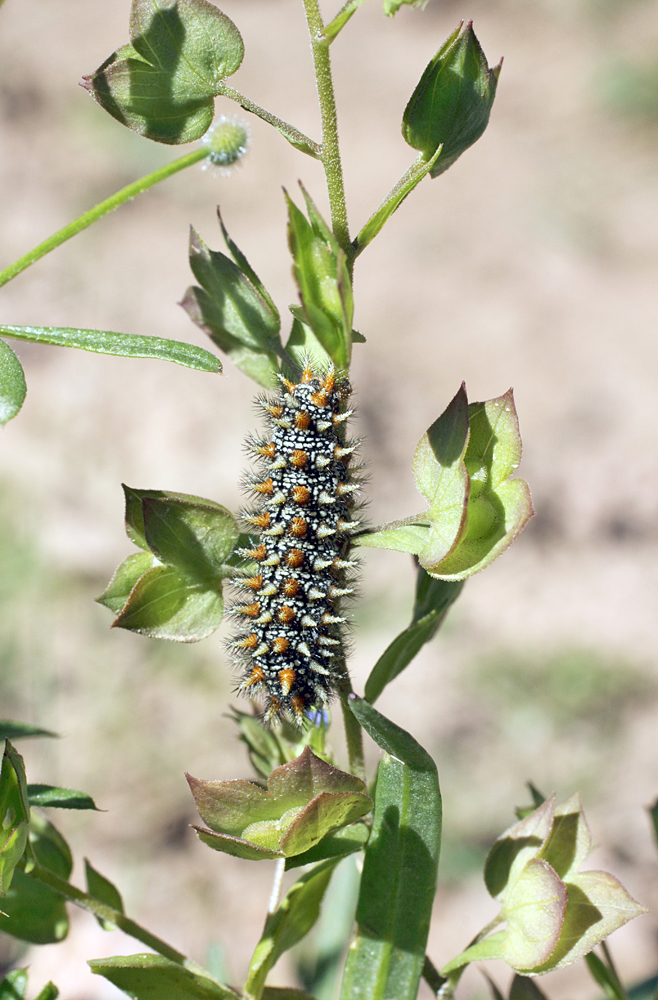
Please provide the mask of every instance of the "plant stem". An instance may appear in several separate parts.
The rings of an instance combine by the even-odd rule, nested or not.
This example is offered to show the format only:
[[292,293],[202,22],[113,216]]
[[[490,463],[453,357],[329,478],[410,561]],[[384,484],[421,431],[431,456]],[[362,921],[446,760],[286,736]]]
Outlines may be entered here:
[[351,710],[349,704],[349,695],[354,693],[345,663],[337,688],[337,692],[340,699],[343,716],[346,743],[348,754],[348,765],[351,773],[365,781],[366,777],[362,727]]
[[196,973],[208,977],[208,972],[184,955],[119,911],[87,894],[37,862],[29,872],[29,876],[50,887],[69,901],[90,912],[100,919],[110,922],[127,934],[136,939],[159,954]]
[[303,0],[311,43],[322,124],[322,149],[321,160],[324,167],[329,198],[333,233],[350,262],[353,255],[349,234],[343,178],[338,137],[336,108],[329,51],[329,41],[324,36],[324,26],[317,0]]
[[293,126],[267,111],[236,90],[226,84],[222,84],[219,94],[237,103],[245,110],[255,115],[279,130],[284,137],[296,148],[317,159],[321,158],[322,147]]
[[32,264],[63,243],[108,213],[167,178],[205,158],[209,152],[206,146],[202,146],[128,185],[109,197],[51,236],[29,252],[0,272],[0,287],[8,282]]
[[273,914],[278,908],[284,874],[285,874],[285,858],[277,858],[270,897],[268,904],[268,914]]

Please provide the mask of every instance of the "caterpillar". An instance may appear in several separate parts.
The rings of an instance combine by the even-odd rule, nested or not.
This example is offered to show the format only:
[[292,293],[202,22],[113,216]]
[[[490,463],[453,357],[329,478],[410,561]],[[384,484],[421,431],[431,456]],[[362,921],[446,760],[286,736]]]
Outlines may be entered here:
[[248,439],[247,450],[256,461],[255,470],[246,477],[245,485],[257,503],[240,514],[252,533],[257,528],[258,544],[238,550],[242,557],[259,565],[255,576],[235,580],[242,593],[231,609],[241,629],[228,645],[243,672],[238,691],[248,696],[265,695],[264,721],[286,716],[301,726],[310,711],[328,702],[345,670],[345,618],[341,612],[341,601],[353,594],[355,562],[349,558],[351,538],[360,523],[352,517],[359,486],[351,466],[357,442],[346,439],[345,424],[353,411],[347,408],[351,392],[347,377],[333,368],[318,375],[307,362],[297,384],[279,374],[280,389],[276,398],[258,398],[257,403],[267,416],[269,434]]

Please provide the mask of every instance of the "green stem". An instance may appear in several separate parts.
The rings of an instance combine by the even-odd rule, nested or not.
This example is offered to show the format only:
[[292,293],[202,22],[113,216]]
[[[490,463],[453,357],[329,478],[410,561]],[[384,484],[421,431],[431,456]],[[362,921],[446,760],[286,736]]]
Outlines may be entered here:
[[247,111],[255,115],[279,130],[284,137],[296,148],[317,159],[321,158],[322,147],[303,133],[288,123],[267,111],[233,88],[223,83],[219,95],[234,101]]
[[351,773],[365,781],[366,777],[362,727],[351,710],[348,699],[353,690],[347,669],[345,664],[337,686],[337,692],[340,699],[343,716],[345,734],[348,757],[348,766]]
[[317,0],[303,0],[311,43],[322,124],[322,150],[321,159],[325,172],[330,205],[333,233],[350,262],[353,255],[349,234],[342,169],[338,137],[336,106],[332,78],[329,50],[329,40],[324,37],[324,26]]
[[63,243],[108,213],[167,178],[207,157],[209,150],[204,145],[130,184],[120,190],[64,227],[19,259],[0,272],[0,287],[8,282],[32,264]]
[[119,911],[85,893],[38,862],[29,872],[29,876],[48,886],[71,902],[90,912],[100,919],[110,922],[123,931],[164,957],[198,974],[208,977],[208,972],[184,955]]

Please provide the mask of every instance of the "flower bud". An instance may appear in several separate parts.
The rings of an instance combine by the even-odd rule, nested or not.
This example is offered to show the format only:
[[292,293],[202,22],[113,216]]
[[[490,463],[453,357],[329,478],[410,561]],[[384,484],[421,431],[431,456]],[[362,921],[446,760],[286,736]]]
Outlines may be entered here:
[[408,144],[422,153],[425,160],[430,160],[441,144],[444,148],[429,173],[433,178],[448,169],[463,152],[480,138],[488,123],[502,61],[491,70],[470,23],[462,23],[442,46],[426,68],[405,110],[401,133]]

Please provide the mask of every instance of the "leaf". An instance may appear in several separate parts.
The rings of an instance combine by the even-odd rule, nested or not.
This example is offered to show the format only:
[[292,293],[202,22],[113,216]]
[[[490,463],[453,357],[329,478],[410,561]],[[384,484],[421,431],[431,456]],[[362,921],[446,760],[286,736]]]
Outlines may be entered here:
[[[88,894],[120,913],[124,913],[123,901],[119,891],[112,882],[98,872],[85,857],[85,874]],[[103,929],[108,931],[116,929],[116,925],[112,922],[97,916],[98,922]]]
[[31,724],[10,720],[0,720],[0,740],[45,736],[44,737],[58,738],[58,734]]
[[417,572],[416,597],[411,624],[393,640],[374,666],[366,682],[364,694],[366,700],[373,704],[387,685],[399,675],[412,661],[424,644],[432,640],[443,621],[450,607],[458,597],[463,587],[463,582],[449,582],[433,579],[418,565]]
[[29,823],[30,815],[23,759],[6,739],[0,772],[0,897],[5,896],[9,891],[16,872],[16,866],[23,856],[28,842]]
[[435,894],[441,833],[441,801],[436,766],[427,752],[406,732],[379,713],[365,701],[350,695],[350,707],[359,722],[385,752],[378,770],[373,827],[365,855],[357,913],[357,934],[348,953],[341,993],[342,1000],[348,1000],[357,995],[373,1000],[415,997],[423,970],[432,905]]
[[104,592],[95,601],[107,608],[115,614],[119,614],[126,604],[133,589],[140,578],[147,572],[160,563],[150,552],[139,552],[128,556],[118,567]]
[[[67,936],[69,923],[64,899],[55,891],[24,872],[17,869],[10,890],[0,906],[6,916],[0,916],[0,930],[17,938],[36,944],[47,944],[61,941]],[[32,811],[30,819],[30,846],[38,862],[65,880],[69,878],[72,868],[72,860],[70,850],[64,838],[42,814]]]
[[52,982],[48,982],[34,1000],[56,1000],[59,996],[59,990]]
[[136,954],[88,961],[92,972],[104,977],[135,1000],[219,1000],[238,1000],[239,995],[235,991],[157,954]]
[[509,1000],[547,1000],[546,996],[539,988],[533,979],[517,974],[513,978],[509,992]]
[[512,543],[534,513],[528,487],[524,480],[509,478],[520,462],[521,444],[512,390],[494,400],[468,405],[463,385],[446,410],[429,429],[419,443],[414,459],[414,475],[417,487],[430,505],[426,512],[378,528],[355,539],[361,546],[399,549],[415,554],[426,571],[435,578],[454,581],[466,579],[485,568]]
[[159,498],[144,496],[142,500],[142,511],[144,522],[146,542],[150,550],[163,564],[176,568],[200,585],[209,588],[221,585],[223,579],[234,574],[234,569],[225,563],[238,541],[239,531],[235,520],[228,510],[216,504],[195,502],[174,498]]
[[204,589],[171,567],[156,566],[141,577],[136,584],[125,607],[111,625],[151,637],[183,642],[195,642],[207,637],[220,625],[223,614],[223,599],[220,593]]
[[281,350],[279,314],[271,298],[241,252],[229,237],[220,219],[226,243],[236,262],[220,252],[210,250],[194,230],[190,229],[190,266],[201,287],[191,286],[187,290],[181,304],[191,318],[233,362],[238,368],[265,388],[271,388],[278,369],[277,353]]
[[324,27],[323,32],[324,39],[331,43],[365,0],[350,0],[350,2],[345,3],[333,20]]
[[507,921],[507,929],[500,956],[515,970],[526,970],[542,964],[552,955],[561,933],[565,916],[568,895],[566,886],[548,863],[540,858],[535,857],[528,861],[518,878],[514,882],[506,896],[504,907],[504,915]]
[[274,769],[269,776],[267,790],[252,782],[236,779],[221,781],[203,781],[186,775],[198,810],[210,831],[196,828],[202,841],[215,849],[253,860],[277,857],[292,857],[307,852],[333,830],[354,822],[371,810],[372,802],[365,793],[365,784],[358,778],[334,767],[318,757],[306,746],[299,757]]
[[539,856],[551,832],[555,810],[555,796],[553,795],[529,815],[511,826],[498,837],[491,849],[485,863],[484,878],[487,889],[493,898],[503,900],[508,887],[519,875],[528,861]]
[[546,962],[528,969],[518,969],[534,975],[564,967],[583,957],[604,940],[614,931],[635,917],[650,911],[632,898],[620,882],[611,874],[601,871],[586,871],[573,875],[566,883],[568,900],[562,932],[556,947]]
[[339,859],[362,849],[369,839],[370,830],[364,823],[356,822],[324,837],[320,842],[301,854],[286,858],[285,869],[289,870],[331,858]]
[[27,390],[23,368],[15,353],[4,341],[0,340],[0,425],[4,426],[7,422],[17,415],[23,404]]
[[591,835],[583,812],[580,794],[576,794],[565,802],[556,806],[550,835],[541,852],[540,857],[547,861],[563,880],[568,881],[571,875],[576,873],[592,849]]
[[[477,141],[486,129],[494,99],[502,62],[495,69],[489,69],[486,58],[473,31],[472,22],[462,23],[443,44],[426,68],[404,112],[402,127],[402,135],[408,144],[421,152],[427,161],[434,157],[438,148],[442,145],[442,153],[430,170],[431,177],[435,177],[447,170],[465,150]],[[397,0],[393,0],[394,5],[399,6]]]
[[28,979],[28,974],[27,969],[15,969],[7,973],[9,974],[0,982],[0,1000],[24,1000],[26,992]]
[[502,958],[502,947],[506,931],[499,931],[469,947],[459,955],[444,965],[440,971],[443,976],[447,976],[469,963]]
[[428,0],[384,0],[383,5],[384,13],[388,16],[394,16],[402,5],[408,5],[421,10],[426,6]]
[[345,254],[319,213],[306,191],[302,188],[309,216],[308,220],[286,194],[288,209],[288,234],[290,249],[294,260],[293,273],[299,289],[303,316],[299,317],[309,326],[326,352],[338,368],[348,370],[351,356],[353,305],[352,286]]
[[101,106],[117,120],[132,130],[153,140],[170,144],[182,144],[200,138],[212,124],[215,96],[220,93],[222,80],[236,71],[241,64],[244,50],[241,36],[231,20],[206,0],[133,0],[130,24],[131,44],[124,45],[110,56],[94,74],[84,78],[83,84]]
[[314,925],[319,916],[321,902],[338,859],[330,859],[315,867],[305,874],[293,885],[276,911],[267,917],[263,934],[255,950],[250,963],[249,974],[244,989],[245,995],[258,996],[264,985],[267,975],[280,956],[300,941]]
[[85,810],[98,810],[92,797],[83,792],[44,784],[28,784],[27,789],[29,801],[31,806]]
[[91,352],[124,357],[160,359],[173,362],[189,368],[212,373],[221,373],[222,365],[218,358],[203,349],[191,344],[152,336],[142,336],[86,329],[0,325],[0,334],[23,341],[43,343],[57,346],[77,348]]

